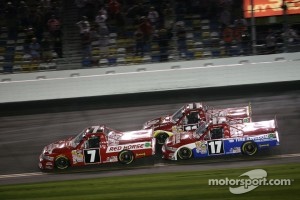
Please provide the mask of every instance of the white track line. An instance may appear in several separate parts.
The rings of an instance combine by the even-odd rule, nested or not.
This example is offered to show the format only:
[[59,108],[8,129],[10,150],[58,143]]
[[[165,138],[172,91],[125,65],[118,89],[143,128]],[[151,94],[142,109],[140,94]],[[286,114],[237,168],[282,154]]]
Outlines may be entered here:
[[[123,72],[112,74],[101,74],[91,75],[87,75],[72,77],[49,78],[45,79],[34,79],[26,80],[12,81],[8,81],[0,82],[0,84],[18,83],[27,82],[49,81],[57,80],[61,80],[79,78],[87,78],[98,77],[109,76],[128,75],[133,74],[150,73],[165,72],[177,70],[179,71],[186,70],[205,69],[209,68],[206,66],[201,66],[199,67],[187,67],[175,69],[166,69],[154,70],[139,72],[135,71],[129,72]],[[281,62],[290,62],[294,60],[285,60],[281,61],[282,60],[278,61],[260,62],[252,63],[248,63],[253,65],[264,64],[271,64]],[[240,66],[245,64],[226,64],[222,65],[215,65],[208,67],[211,68],[215,68],[230,67],[228,66],[235,67]]]
[[26,173],[14,174],[0,175],[0,179],[7,178],[16,178],[20,177],[37,176],[44,175],[44,173],[40,172],[35,172],[31,173]]
[[[32,173],[24,173],[14,174],[0,175],[0,179],[11,178],[29,177],[34,176],[47,175],[47,173],[39,172],[34,172]],[[271,159],[280,158],[287,158],[296,157],[300,157],[300,153],[296,153],[294,154],[288,154],[278,155],[267,157],[265,157]],[[159,164],[155,165],[158,166],[163,166],[165,165]]]

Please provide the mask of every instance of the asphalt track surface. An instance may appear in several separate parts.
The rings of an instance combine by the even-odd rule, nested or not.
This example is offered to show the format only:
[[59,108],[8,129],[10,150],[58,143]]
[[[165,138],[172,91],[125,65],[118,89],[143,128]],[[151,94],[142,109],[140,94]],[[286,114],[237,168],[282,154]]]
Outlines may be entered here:
[[[218,88],[185,90],[154,93],[150,93],[73,99],[20,103],[0,104],[0,184],[24,183],[74,179],[132,174],[155,173],[170,171],[197,170],[216,168],[223,168],[245,166],[253,166],[276,163],[299,162],[300,144],[300,81],[271,84],[241,86]],[[163,115],[172,113],[186,103],[200,101],[216,108],[222,108],[247,105],[251,101],[253,121],[268,120],[276,117],[278,121],[281,145],[269,151],[263,152],[255,157],[236,156],[199,160],[192,160],[185,163],[177,163],[173,161],[164,161],[158,156],[152,158],[138,160],[131,166],[125,166],[118,164],[113,164],[73,169],[62,174],[57,172],[51,173],[41,173],[37,167],[39,155],[45,145],[77,134],[87,126],[104,124],[117,130],[126,131],[140,129],[145,121]],[[14,178],[10,174],[21,174]],[[283,156],[288,154],[294,154],[297,156]],[[9,175],[5,179],[2,175]]]

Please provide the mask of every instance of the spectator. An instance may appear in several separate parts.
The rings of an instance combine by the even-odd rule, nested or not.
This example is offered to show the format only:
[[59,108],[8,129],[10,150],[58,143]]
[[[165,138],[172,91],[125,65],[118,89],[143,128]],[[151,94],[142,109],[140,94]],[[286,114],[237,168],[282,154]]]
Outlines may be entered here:
[[53,36],[52,41],[53,39],[53,48],[54,50],[57,54],[59,58],[62,58],[63,56],[63,52],[62,35],[63,34],[60,28],[59,30],[57,30]]
[[270,54],[275,53],[276,49],[276,36],[274,32],[270,29],[269,28],[268,34],[266,38],[266,45],[267,53]]
[[29,46],[30,54],[33,62],[38,62],[40,58],[40,45],[37,41],[37,38],[34,37],[33,39],[32,37],[32,41]]
[[245,31],[242,35],[241,39],[242,53],[244,55],[248,55],[251,51],[251,43],[250,43],[251,41],[250,36],[248,32],[249,31]]
[[76,23],[80,29],[80,35],[83,36],[85,32],[90,32],[90,25],[89,21],[88,21],[86,16],[82,16],[82,17],[81,21],[80,21]]
[[137,3],[139,4],[134,4],[130,7],[129,8],[126,13],[126,16],[129,21],[129,24],[134,25],[138,24],[140,19],[140,17],[148,15],[147,14],[146,7],[141,3]]
[[164,18],[164,22],[163,26],[168,30],[172,29],[172,28],[174,24],[174,15],[173,10],[170,5],[171,4],[166,4],[166,8],[163,10]]
[[247,30],[247,22],[246,20],[242,18],[239,18],[234,21],[235,31],[234,36],[235,34],[235,38],[237,42],[241,42],[242,38],[242,36]]
[[98,30],[99,30],[99,49],[103,51],[103,52],[107,52],[109,43],[109,32],[107,28],[105,27],[100,26]]
[[56,32],[61,30],[60,29],[61,24],[59,20],[57,19],[55,15],[52,15],[50,19],[47,22],[48,29],[49,33],[53,36],[56,35]]
[[135,32],[134,34],[135,38],[136,45],[135,50],[135,54],[136,56],[140,55],[142,57],[144,56],[144,52],[145,42],[144,34],[140,27],[138,27],[138,28]]
[[86,4],[86,0],[75,0],[75,3],[78,10],[78,19],[79,19],[83,16],[85,15],[84,10]]
[[84,32],[81,38],[82,47],[83,51],[83,57],[88,58],[86,57],[90,58],[91,56],[91,37],[90,32]]
[[104,15],[106,19],[108,18],[108,14],[106,8],[105,10],[105,6],[101,5],[99,10],[98,13],[98,14],[103,15]]
[[153,28],[151,24],[149,23],[148,19],[144,16],[143,15],[140,19],[140,21],[139,28],[142,33],[143,33],[144,41],[147,43],[151,41],[152,31],[153,33]]
[[169,54],[168,53],[169,45],[169,41],[171,37],[171,33],[166,29],[165,28],[161,28],[158,32],[157,37],[157,39],[160,51],[160,60],[161,62],[168,61]]
[[29,13],[30,11],[27,5],[24,1],[21,1],[19,6],[18,9],[18,17],[20,21],[20,25],[24,28],[29,26]]
[[94,0],[86,0],[85,11],[84,15],[87,16],[87,17],[89,21],[93,21],[95,19],[97,12],[96,4]]
[[176,32],[177,40],[178,50],[180,54],[180,56],[185,56],[187,47],[186,46],[186,30],[184,26],[184,22],[182,21],[178,21],[176,24]]
[[101,29],[107,29],[106,20],[107,20],[107,16],[105,14],[104,15],[102,11],[99,11],[97,17],[96,15],[95,21],[97,24],[100,30]]
[[282,33],[282,37],[284,40],[285,38],[289,45],[290,44],[294,44],[298,42],[299,42],[300,39],[296,31],[290,27],[289,27]]
[[4,9],[5,16],[6,22],[6,26],[8,29],[8,35],[10,39],[15,39],[17,35],[18,20],[17,19],[17,9],[14,4],[10,1],[8,1],[5,8]]
[[223,9],[223,11],[221,13],[220,18],[221,26],[221,30],[223,30],[231,24],[231,14],[229,9],[227,8],[228,9]]
[[148,17],[149,21],[154,29],[156,28],[159,22],[159,14],[155,9],[153,6],[151,6],[149,11],[148,13]]
[[121,12],[121,4],[116,0],[110,0],[108,5],[108,9],[109,17],[110,24],[114,24],[116,29],[119,34],[123,34],[124,32],[124,28],[125,20]]
[[35,37],[36,37],[38,41],[42,41],[41,40],[43,33],[45,25],[45,22],[43,18],[44,18],[44,14],[40,8],[41,7],[37,8],[31,9],[31,11],[29,15],[30,23],[30,27],[31,25],[34,29],[35,31]]
[[52,58],[52,45],[51,47],[52,40],[51,42],[49,34],[44,34],[44,36],[41,42],[41,46],[42,58],[44,62],[51,62]]
[[225,52],[228,56],[229,55],[229,51],[233,41],[234,37],[234,32],[232,28],[232,26],[226,26],[223,31],[223,39],[225,46]]
[[24,28],[25,34],[24,49],[26,53],[29,53],[29,46],[32,41],[33,40],[31,39],[36,37],[35,33],[35,29],[34,28],[30,26],[31,27],[27,27],[25,30]]
[[237,19],[234,22],[235,29],[234,30],[234,35],[235,41],[236,41],[238,46],[241,50],[241,53],[246,54],[248,54],[249,50],[249,35],[247,31],[247,21],[243,18],[241,17]]
[[121,4],[116,0],[110,0],[108,4],[109,18],[115,20],[120,17],[121,8]]

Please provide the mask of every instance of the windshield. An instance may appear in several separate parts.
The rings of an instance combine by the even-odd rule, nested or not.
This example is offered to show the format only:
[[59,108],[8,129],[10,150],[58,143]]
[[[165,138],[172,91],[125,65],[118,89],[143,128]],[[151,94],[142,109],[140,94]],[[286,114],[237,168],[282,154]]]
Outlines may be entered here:
[[72,146],[75,147],[79,144],[80,144],[80,143],[86,135],[86,134],[91,133],[104,133],[106,135],[113,129],[108,129],[107,127],[101,126],[93,126],[85,129],[81,132],[74,138],[72,142],[73,142]]
[[73,145],[71,146],[75,147],[80,143],[86,134],[88,131],[89,133],[89,128],[85,129],[76,136],[73,140]]
[[185,107],[182,107],[174,113],[171,117],[171,119],[175,122],[176,122],[183,116],[183,112],[182,112],[184,108]]

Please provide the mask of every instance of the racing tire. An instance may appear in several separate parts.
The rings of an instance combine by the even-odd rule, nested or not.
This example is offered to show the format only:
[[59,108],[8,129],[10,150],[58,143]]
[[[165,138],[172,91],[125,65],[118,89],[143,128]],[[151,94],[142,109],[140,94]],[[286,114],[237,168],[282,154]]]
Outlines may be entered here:
[[58,169],[62,170],[67,169],[70,165],[69,159],[67,157],[63,156],[59,156],[55,158],[55,167]]
[[244,143],[243,144],[241,150],[242,148],[242,153],[246,155],[251,156],[257,153],[258,148],[257,147],[256,143],[255,143],[252,141],[247,141]]
[[118,161],[123,164],[128,164],[132,163],[134,159],[134,155],[131,151],[127,150],[123,150],[125,151],[121,151],[118,156]]
[[190,159],[192,156],[192,150],[186,147],[184,147],[180,149],[179,150],[177,154],[177,155],[180,159],[185,160]]
[[157,135],[156,138],[157,144],[161,144],[160,145],[164,144],[166,140],[169,136],[167,133],[161,133]]

